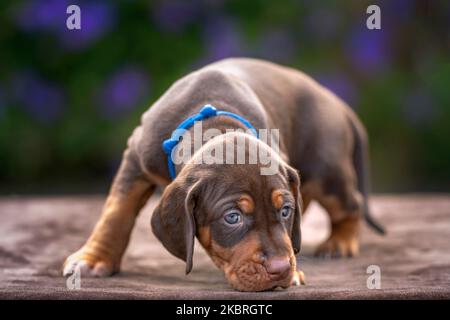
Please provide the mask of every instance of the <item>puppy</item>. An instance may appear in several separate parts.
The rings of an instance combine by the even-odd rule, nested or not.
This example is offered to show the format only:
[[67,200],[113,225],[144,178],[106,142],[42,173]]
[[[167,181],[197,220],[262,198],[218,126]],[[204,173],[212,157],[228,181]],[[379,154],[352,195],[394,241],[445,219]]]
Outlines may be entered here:
[[[331,235],[317,249],[316,254],[321,256],[344,257],[356,255],[359,249],[358,240],[361,217],[380,233],[384,230],[370,218],[368,203],[368,177],[367,134],[352,110],[340,99],[306,75],[296,70],[261,60],[238,58],[219,61],[192,73],[174,83],[142,117],[141,125],[134,130],[105,204],[101,217],[84,246],[66,259],[63,274],[70,275],[78,266],[83,275],[108,276],[119,271],[121,259],[126,248],[137,215],[157,186],[167,186],[153,214],[151,224],[154,233],[168,251],[186,262],[186,274],[191,270],[195,236],[218,267],[222,270],[231,286],[240,291],[260,291],[299,283],[295,256],[301,249],[300,223],[302,214],[313,199],[318,201],[330,215]],[[223,161],[227,157],[235,158],[242,154],[249,159],[256,148],[258,156],[244,163],[232,163],[217,161],[218,150],[228,150],[227,155],[219,156]],[[201,123],[203,132],[213,130],[217,133],[198,143],[186,137],[195,135],[195,124]],[[194,147],[194,153],[180,162],[174,163],[174,152],[182,148]],[[177,135],[173,131],[195,117],[200,120]],[[257,135],[265,129],[271,131],[270,143]]]

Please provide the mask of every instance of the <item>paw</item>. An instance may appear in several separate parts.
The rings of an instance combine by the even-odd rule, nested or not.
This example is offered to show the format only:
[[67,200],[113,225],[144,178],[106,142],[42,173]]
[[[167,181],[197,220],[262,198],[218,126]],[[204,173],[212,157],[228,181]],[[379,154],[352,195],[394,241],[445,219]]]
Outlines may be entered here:
[[71,275],[78,269],[81,276],[88,277],[105,277],[110,276],[114,273],[118,271],[118,267],[116,269],[112,260],[90,252],[86,249],[83,248],[69,256],[65,261],[63,265],[63,276],[67,277]]
[[351,257],[358,255],[359,251],[359,243],[357,237],[344,237],[332,236],[328,239],[317,248],[315,254],[316,257],[330,258]]
[[305,285],[305,276],[303,272],[303,271],[298,270],[300,271],[295,271],[294,274],[293,278],[290,285],[295,286]]

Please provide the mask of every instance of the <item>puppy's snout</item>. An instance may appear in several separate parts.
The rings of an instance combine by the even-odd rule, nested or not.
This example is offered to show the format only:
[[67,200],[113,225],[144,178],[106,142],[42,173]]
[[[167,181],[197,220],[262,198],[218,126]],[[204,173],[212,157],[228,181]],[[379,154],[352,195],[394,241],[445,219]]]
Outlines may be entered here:
[[279,280],[285,278],[289,273],[291,269],[291,266],[290,261],[288,258],[276,257],[277,258],[273,258],[266,260],[264,265],[268,274],[269,274],[270,278],[274,280]]

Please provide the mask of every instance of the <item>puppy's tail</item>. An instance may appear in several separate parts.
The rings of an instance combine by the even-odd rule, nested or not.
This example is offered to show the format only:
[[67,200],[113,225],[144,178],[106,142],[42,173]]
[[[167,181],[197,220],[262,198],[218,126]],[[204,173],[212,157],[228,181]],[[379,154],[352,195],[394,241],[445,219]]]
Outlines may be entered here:
[[363,216],[368,225],[374,229],[377,233],[382,235],[386,234],[385,229],[372,217],[368,203],[369,183],[369,167],[368,144],[368,138],[365,129],[352,111],[350,111],[349,114],[350,122],[354,136],[354,140],[353,161],[357,177],[358,189],[362,195],[363,199]]

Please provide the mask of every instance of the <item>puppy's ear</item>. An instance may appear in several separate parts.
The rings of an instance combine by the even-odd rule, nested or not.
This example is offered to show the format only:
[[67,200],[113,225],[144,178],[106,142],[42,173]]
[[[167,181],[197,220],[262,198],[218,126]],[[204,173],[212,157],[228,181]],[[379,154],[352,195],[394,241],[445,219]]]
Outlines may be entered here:
[[296,254],[300,252],[301,246],[301,221],[302,211],[301,213],[302,205],[302,198],[300,192],[300,179],[299,175],[296,170],[286,165],[288,183],[289,183],[290,187],[295,199],[295,211],[292,229],[291,234],[291,240],[294,252]]
[[197,198],[201,184],[201,180],[194,183],[189,183],[185,181],[175,180],[166,188],[158,205],[154,211],[151,220],[152,231],[170,253],[186,262],[186,275],[191,271],[195,237],[196,233],[196,226],[194,212]]

